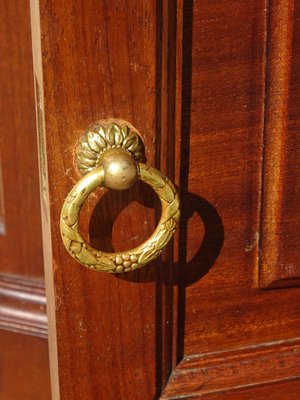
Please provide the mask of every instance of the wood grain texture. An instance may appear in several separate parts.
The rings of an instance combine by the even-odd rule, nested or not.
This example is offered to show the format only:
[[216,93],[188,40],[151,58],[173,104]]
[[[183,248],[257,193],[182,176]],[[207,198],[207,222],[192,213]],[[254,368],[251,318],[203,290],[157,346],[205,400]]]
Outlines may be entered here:
[[48,363],[48,351],[47,342],[43,339],[27,335],[0,330],[0,398],[4,400],[33,400],[37,399],[42,400],[51,400],[50,387],[50,375]]
[[[244,357],[248,362],[243,369],[235,368],[235,373],[224,377],[226,393],[236,393],[241,399],[256,395],[266,399],[266,390],[262,383],[272,381],[272,369],[259,374],[265,368],[264,359],[275,360],[278,348],[263,349],[264,343],[288,341],[299,336],[299,288],[267,292],[258,288],[262,164],[264,139],[268,17],[270,12],[264,1],[241,2],[237,0],[160,2],[156,1],[60,1],[34,0],[32,4],[33,25],[36,29],[34,53],[41,143],[45,145],[47,156],[41,150],[41,160],[48,159],[44,208],[48,298],[52,315],[50,343],[53,348],[54,383],[58,398],[58,377],[60,382],[60,400],[78,400],[84,398],[127,399],[158,399],[172,368],[179,362],[190,358],[203,360],[202,371],[211,363],[215,366],[210,371],[216,386],[220,383],[217,368],[228,370],[217,354],[223,351],[236,366]],[[79,177],[74,167],[73,150],[81,133],[88,125],[102,118],[122,118],[133,124],[141,134],[146,147],[146,156],[150,164],[158,166],[180,185],[182,217],[177,244],[165,253],[164,258],[141,270],[119,277],[97,274],[76,264],[64,250],[59,233],[59,213],[65,197]],[[153,229],[158,212],[154,207],[158,200],[142,185],[137,185],[132,190],[122,193],[99,191],[86,202],[80,223],[83,234],[96,247],[107,251],[125,249],[140,243]],[[298,360],[292,353],[284,366],[274,361],[278,380],[294,379]],[[247,373],[260,385],[251,392],[237,387],[245,384]],[[283,383],[285,398],[295,399],[294,381]],[[187,379],[195,389],[198,379],[187,366]],[[257,358],[248,349],[252,346],[261,346]],[[206,398],[215,399],[218,393],[206,393]],[[172,390],[172,378],[164,391]],[[240,355],[232,353],[233,349],[241,349]],[[183,392],[186,399],[194,394]]]
[[[224,350],[291,338],[299,336],[299,290],[264,293],[256,289],[257,284],[259,251],[261,184],[264,124],[264,107],[266,76],[265,71],[268,54],[266,44],[269,9],[260,1],[246,4],[232,1],[224,1],[219,3],[185,2],[183,16],[183,32],[181,120],[176,129],[178,140],[176,164],[176,175],[180,182],[182,209],[182,217],[179,235],[179,257],[180,273],[178,293],[177,354],[179,360]],[[234,387],[239,385],[243,372],[251,374],[246,365],[244,370],[237,369],[230,384]],[[201,392],[201,380],[189,370],[185,378]],[[183,395],[179,386],[172,386],[172,377],[165,389],[166,396],[177,391],[177,396]],[[291,373],[293,361],[286,369],[286,377]],[[296,396],[291,382],[289,396]],[[264,378],[272,380],[272,375],[269,369]],[[236,392],[236,398],[245,396]],[[206,398],[216,398],[207,393]]]
[[229,351],[211,353],[183,359],[173,371],[167,386],[163,393],[161,399],[184,398],[188,395],[193,396],[224,392],[242,387],[253,387],[270,382],[270,369],[272,372],[272,383],[287,380],[294,380],[300,378],[300,344],[299,339],[284,342],[274,343],[266,343],[261,346],[255,346],[247,348],[241,348]]
[[35,281],[31,281],[23,278],[1,275],[0,276],[0,328],[7,330],[40,337],[47,338],[47,323],[45,290],[44,285]]
[[[41,29],[41,54],[38,60],[38,36],[34,35],[36,85],[42,117],[38,121],[45,121],[45,140],[47,151],[49,182],[50,220],[46,214],[44,218],[48,226],[51,218],[52,247],[46,263],[50,263],[53,251],[53,278],[48,274],[46,278],[50,308],[56,312],[60,399],[104,398],[109,399],[150,399],[158,396],[170,370],[170,342],[161,338],[170,336],[168,317],[173,308],[168,305],[168,313],[162,313],[162,303],[168,296],[162,285],[168,275],[167,269],[160,271],[160,262],[153,263],[145,269],[119,277],[97,274],[78,265],[69,257],[62,244],[59,231],[59,213],[65,197],[79,177],[73,163],[73,150],[82,131],[92,123],[103,118],[121,118],[127,120],[136,127],[144,141],[148,164],[158,165],[160,159],[164,160],[162,143],[169,137],[165,131],[172,108],[172,101],[167,95],[173,91],[166,82],[170,61],[164,50],[166,59],[162,60],[161,45],[166,49],[171,45],[160,43],[174,36],[171,28],[164,25],[162,16],[175,11],[171,3],[127,1],[110,2],[106,1],[50,2],[32,2],[33,29]],[[94,247],[106,250],[131,248],[149,236],[153,230],[156,218],[158,199],[145,185],[138,184],[131,190],[121,193],[99,191],[86,202],[82,215],[82,231]],[[49,332],[51,347],[57,338]],[[54,378],[54,390],[58,391],[58,379]],[[164,345],[169,353],[164,357]],[[55,285],[55,294],[49,294]],[[162,173],[168,167],[163,164]],[[164,105],[167,98],[170,106]],[[166,78],[162,78],[162,68]],[[45,236],[43,241],[50,243]]]
[[177,348],[178,360],[193,355],[291,338],[299,336],[299,290],[263,292],[256,288],[257,284],[259,251],[260,207],[264,120],[265,69],[267,56],[266,47],[266,32],[268,13],[263,2],[259,1],[244,3],[226,0],[217,3],[199,1],[185,3],[183,26],[182,114],[180,132],[181,144],[175,164],[180,165],[177,177],[180,181],[182,216],[179,232],[179,256],[180,276],[178,294],[178,333]]
[[[45,133],[44,107],[43,84],[43,80],[41,60],[41,39],[39,6],[37,2],[31,0],[30,5],[32,44],[35,92],[38,141],[38,152],[40,187],[41,221],[42,228],[43,248],[44,262],[45,282],[54,282],[53,278],[54,274],[52,267],[53,260],[52,255],[52,246],[50,228],[50,219],[48,179],[47,158],[46,154]],[[57,346],[56,323],[55,313],[56,311],[54,285],[46,284],[47,311],[48,329],[48,341],[49,355],[51,390],[52,398],[59,399],[58,362]]]
[[14,1],[2,1],[0,7],[0,84],[1,88],[0,101],[0,113],[1,117],[0,132],[0,143],[3,197],[3,202],[5,210],[5,235],[0,235],[1,273],[25,275],[29,278],[41,279],[43,275],[43,265],[41,231],[39,204],[39,193],[35,112],[30,25],[29,0]]
[[29,0],[2,0],[0,4],[0,120],[0,153],[2,186],[0,190],[2,213],[4,208],[5,228],[0,236],[0,387],[0,398],[6,400],[33,399],[50,400],[50,376],[48,356],[46,305],[46,301],[43,284],[43,265],[39,197],[39,192],[35,114],[32,60],[29,7]]
[[299,51],[299,39],[300,25],[299,20],[300,8],[297,4],[294,14],[294,1],[279,1],[272,2],[272,6],[269,11],[268,26],[268,45],[265,128],[262,215],[261,247],[260,286],[265,287],[276,287],[293,286],[300,282],[300,268],[297,251],[300,241],[298,215],[299,190],[298,175],[299,168],[298,153],[299,145],[296,132],[299,115],[299,75],[298,71],[299,61],[297,55]]
[[231,400],[235,399],[242,400],[271,400],[269,399],[278,400],[299,400],[300,380],[292,380],[281,382],[277,382],[256,386],[258,387],[249,387],[239,388],[225,392],[222,391],[218,393],[210,394],[193,395],[189,395],[178,397],[173,397],[167,398],[170,400],[189,400],[187,399],[195,400],[199,399],[212,400]]
[[5,217],[4,199],[3,184],[2,171],[1,152],[0,155],[0,235],[4,235],[6,230]]

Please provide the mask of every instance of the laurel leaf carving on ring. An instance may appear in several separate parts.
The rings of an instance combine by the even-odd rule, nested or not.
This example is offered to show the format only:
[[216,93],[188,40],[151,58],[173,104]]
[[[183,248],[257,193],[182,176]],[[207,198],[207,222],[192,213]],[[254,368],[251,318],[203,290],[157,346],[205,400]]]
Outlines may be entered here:
[[139,164],[141,179],[152,186],[162,201],[162,206],[165,210],[154,235],[143,244],[138,247],[134,252],[130,251],[121,253],[107,253],[92,249],[84,240],[80,234],[78,221],[82,202],[87,197],[88,193],[87,188],[82,189],[74,188],[68,196],[63,207],[61,217],[61,232],[63,237],[63,241],[68,251],[77,261],[91,269],[112,273],[120,273],[134,270],[144,265],[160,255],[166,245],[172,237],[178,226],[180,214],[179,207],[179,199],[176,190],[168,178],[164,177],[155,169],[143,164]]
[[[151,186],[160,198],[162,209],[162,214],[158,225],[151,237],[135,249],[118,253],[107,253],[92,248],[80,234],[79,225],[79,219],[81,207],[91,192],[95,188],[95,184],[102,186],[103,182],[103,175],[96,175],[101,168],[83,178],[76,184],[67,197],[63,206],[60,219],[60,227],[64,245],[73,258],[90,269],[112,273],[121,273],[137,269],[159,256],[172,237],[177,228],[180,216],[179,205],[179,197],[173,184],[157,170],[143,163],[138,163],[138,169],[139,179]],[[102,152],[112,148],[124,148],[137,161],[142,160],[142,144],[139,139],[138,133],[130,125],[119,120],[101,121],[88,128],[84,133],[76,149],[76,156],[77,166],[83,175],[92,171],[100,165]]]

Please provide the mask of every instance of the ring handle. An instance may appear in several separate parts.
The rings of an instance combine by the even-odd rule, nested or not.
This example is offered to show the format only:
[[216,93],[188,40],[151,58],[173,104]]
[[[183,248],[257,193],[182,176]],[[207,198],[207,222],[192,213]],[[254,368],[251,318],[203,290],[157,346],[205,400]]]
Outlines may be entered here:
[[[111,273],[121,273],[137,269],[159,256],[174,234],[178,226],[180,214],[179,207],[179,198],[175,188],[168,178],[162,175],[160,171],[145,164],[137,161],[141,159],[141,146],[139,136],[133,127],[127,123],[112,121],[104,121],[89,128],[82,137],[76,150],[77,164],[80,171],[84,176],[73,187],[64,202],[61,213],[60,226],[64,246],[72,257],[81,264],[94,270]],[[79,230],[79,218],[82,205],[91,193],[99,186],[117,190],[124,190],[133,185],[137,178],[151,186],[160,199],[162,211],[158,225],[152,235],[142,244],[130,250],[116,253],[103,252],[92,248],[83,238]]]

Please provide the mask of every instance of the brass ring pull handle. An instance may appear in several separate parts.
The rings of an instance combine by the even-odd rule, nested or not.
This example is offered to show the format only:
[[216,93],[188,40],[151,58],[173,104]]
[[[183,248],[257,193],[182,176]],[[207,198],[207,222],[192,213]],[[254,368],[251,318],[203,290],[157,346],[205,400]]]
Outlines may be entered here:
[[[60,226],[63,242],[67,250],[74,259],[83,265],[94,270],[112,273],[122,273],[139,268],[159,256],[176,231],[180,217],[178,195],[173,184],[156,169],[137,161],[141,160],[141,148],[140,139],[133,127],[122,121],[102,121],[86,130],[76,149],[77,165],[80,171],[84,176],[75,185],[67,196],[61,211]],[[158,196],[161,202],[162,212],[158,225],[150,238],[136,248],[127,251],[115,253],[109,253],[93,249],[83,238],[79,230],[79,218],[82,205],[95,188],[99,186],[105,187],[110,189],[123,190],[131,187],[138,178],[151,186]]]

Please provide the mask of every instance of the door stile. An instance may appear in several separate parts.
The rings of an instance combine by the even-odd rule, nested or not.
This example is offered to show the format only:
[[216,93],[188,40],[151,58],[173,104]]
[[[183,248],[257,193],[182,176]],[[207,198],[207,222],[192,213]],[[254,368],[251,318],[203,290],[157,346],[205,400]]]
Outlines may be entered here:
[[36,113],[37,135],[39,168],[40,190],[41,214],[44,266],[46,296],[47,302],[48,340],[50,370],[51,392],[53,400],[60,400],[59,384],[58,363],[57,341],[55,307],[54,276],[52,250],[51,228],[48,173],[47,162],[46,136],[44,110],[44,92],[42,63],[41,40],[40,17],[39,0],[31,0],[30,4],[32,43],[33,63]]

